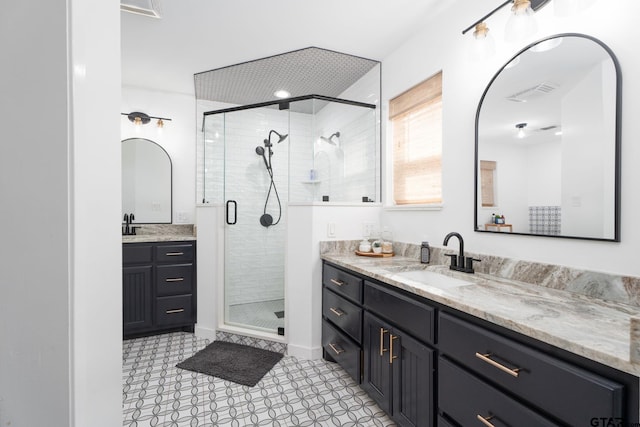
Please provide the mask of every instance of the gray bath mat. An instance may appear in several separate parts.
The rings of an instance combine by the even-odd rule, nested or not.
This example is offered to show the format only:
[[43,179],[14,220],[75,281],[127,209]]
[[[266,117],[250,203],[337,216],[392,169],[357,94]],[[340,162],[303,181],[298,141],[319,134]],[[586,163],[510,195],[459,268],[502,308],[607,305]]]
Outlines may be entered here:
[[251,387],[255,386],[262,378],[282,358],[283,354],[239,344],[221,341],[214,341],[202,350],[198,352],[193,356],[176,365],[176,367],[213,376]]

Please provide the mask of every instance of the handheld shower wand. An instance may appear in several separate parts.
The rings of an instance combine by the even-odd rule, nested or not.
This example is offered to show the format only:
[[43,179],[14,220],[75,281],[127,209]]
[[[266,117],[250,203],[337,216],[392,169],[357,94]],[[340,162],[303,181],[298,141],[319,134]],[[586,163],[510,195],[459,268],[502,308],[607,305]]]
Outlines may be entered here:
[[[285,140],[288,136],[288,134],[281,134],[274,130],[271,130],[268,135],[267,139],[264,139],[263,143],[264,147],[257,146],[255,150],[258,155],[262,156],[265,166],[270,178],[270,183],[265,202],[263,212],[260,218],[260,223],[265,227],[278,224],[282,215],[282,208],[281,203],[274,180],[271,160],[273,153],[271,140],[271,136],[274,132],[278,137],[278,144]],[[278,205],[278,219],[274,222],[272,215],[268,214],[266,211],[272,189],[275,193]],[[268,158],[267,160],[266,150],[268,150]]]

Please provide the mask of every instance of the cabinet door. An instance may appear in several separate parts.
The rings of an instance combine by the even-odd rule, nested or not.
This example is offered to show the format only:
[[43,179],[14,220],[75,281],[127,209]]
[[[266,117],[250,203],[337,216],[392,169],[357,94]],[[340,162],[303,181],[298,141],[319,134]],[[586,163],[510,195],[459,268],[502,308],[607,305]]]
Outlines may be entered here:
[[152,327],[152,304],[153,300],[152,291],[152,266],[123,267],[123,324],[124,334],[142,331]]
[[366,311],[364,315],[363,348],[364,359],[363,374],[364,376],[362,386],[384,411],[391,414],[391,395],[392,391],[391,374],[392,366],[389,362],[389,336],[391,329],[388,325]]
[[391,330],[389,338],[390,360],[392,366],[393,388],[393,417],[400,426],[406,426],[425,427],[433,425],[433,359],[434,351],[425,345],[419,342],[399,330]]

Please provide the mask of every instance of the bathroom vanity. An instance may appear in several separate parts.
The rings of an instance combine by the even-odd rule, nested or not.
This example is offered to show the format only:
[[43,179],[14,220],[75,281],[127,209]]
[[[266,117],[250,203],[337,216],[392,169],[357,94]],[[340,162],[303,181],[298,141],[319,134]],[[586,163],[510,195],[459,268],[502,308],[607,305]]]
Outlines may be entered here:
[[[495,281],[485,276],[451,272],[444,266],[425,267],[413,259],[397,257],[380,260],[363,259],[351,254],[325,254],[323,258],[323,276],[322,341],[324,358],[340,364],[400,426],[471,426],[476,425],[545,426],[632,425],[639,421],[639,385],[640,365],[631,361],[629,354],[629,319],[639,311],[625,305],[597,301],[565,292],[516,282]],[[615,350],[626,345],[626,357]]]
[[178,240],[156,241],[157,236],[140,236],[127,243],[123,243],[123,334],[125,338],[173,330],[184,330],[193,332],[196,321],[196,240]]

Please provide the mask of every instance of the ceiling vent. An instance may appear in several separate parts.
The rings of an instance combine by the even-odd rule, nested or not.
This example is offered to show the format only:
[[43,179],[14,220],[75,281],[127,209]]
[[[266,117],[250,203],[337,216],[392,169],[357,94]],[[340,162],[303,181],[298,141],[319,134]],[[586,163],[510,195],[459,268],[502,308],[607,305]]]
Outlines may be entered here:
[[161,18],[161,9],[160,0],[121,0],[120,10],[123,11],[135,14],[156,18]]
[[520,103],[529,101],[531,99],[539,97],[550,93],[559,87],[557,84],[549,82],[543,82],[532,87],[516,93],[509,96],[506,99],[510,101]]

